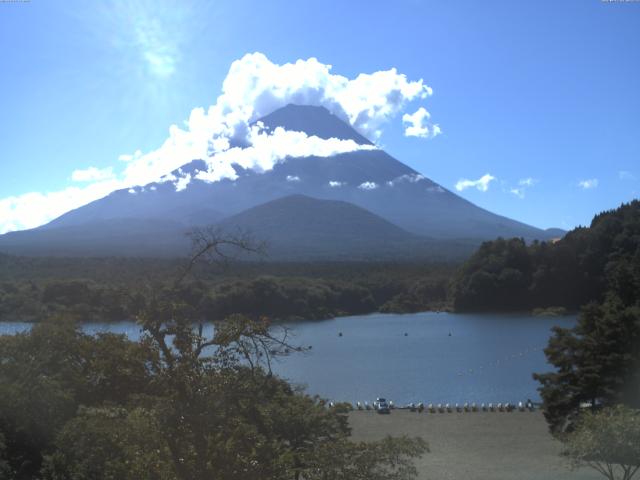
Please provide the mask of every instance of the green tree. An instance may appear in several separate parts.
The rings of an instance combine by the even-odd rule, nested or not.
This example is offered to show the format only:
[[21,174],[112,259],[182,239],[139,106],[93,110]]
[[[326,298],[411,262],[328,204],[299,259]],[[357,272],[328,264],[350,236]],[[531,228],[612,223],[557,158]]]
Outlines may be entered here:
[[0,337],[0,429],[4,434],[7,451],[6,457],[18,479],[36,479],[41,466],[43,455],[50,451],[60,430],[76,415],[79,406],[98,406],[104,403],[123,404],[133,395],[140,395],[150,392],[152,387],[147,366],[152,359],[149,350],[143,345],[131,342],[121,335],[101,334],[94,337],[81,332],[74,323],[63,319],[57,319],[35,325],[29,333]]
[[106,407],[90,408],[82,407],[74,418],[67,422],[57,436],[53,453],[44,458],[43,477],[50,480],[168,480],[176,478],[168,461],[167,447],[153,413],[141,408],[127,409],[120,407]]
[[586,412],[580,416],[575,431],[566,436],[564,454],[570,458],[574,467],[585,465],[596,470],[609,480],[631,480],[640,468],[640,411],[621,406],[616,406],[596,412]]
[[540,391],[544,404],[544,413],[552,431],[557,433],[570,428],[572,421],[579,412],[581,404],[587,404],[594,408],[621,403],[640,408],[640,319],[640,308],[636,306],[625,306],[616,298],[611,298],[603,305],[592,304],[583,309],[576,327],[570,329],[554,328],[554,332],[545,351],[548,361],[557,369],[553,372],[533,375],[541,384]]
[[14,475],[11,468],[7,458],[6,445],[5,438],[1,431],[0,434],[0,479],[8,479],[13,478]]
[[77,396],[82,380],[84,338],[72,325],[65,323],[45,323],[33,328],[32,332],[0,338],[0,431],[4,432],[8,455],[8,460],[18,479],[36,478],[42,459],[42,453],[47,450],[59,430],[75,413],[77,406]]

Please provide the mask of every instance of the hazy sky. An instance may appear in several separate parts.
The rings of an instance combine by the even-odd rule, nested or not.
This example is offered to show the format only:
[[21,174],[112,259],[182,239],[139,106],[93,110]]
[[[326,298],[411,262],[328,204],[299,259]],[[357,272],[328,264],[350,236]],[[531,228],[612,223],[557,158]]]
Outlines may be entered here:
[[[0,231],[32,226],[125,183],[127,160],[160,148],[174,123],[183,130],[194,108],[215,105],[232,62],[259,51],[275,66],[313,57],[347,79],[395,68],[413,86],[421,79],[433,90],[428,98],[407,94],[390,110],[392,118],[380,124],[381,135],[377,141],[389,153],[445,187],[487,209],[541,227],[571,227],[589,222],[593,214],[640,195],[640,2],[587,0],[541,1],[285,1],[71,1],[32,0],[24,3],[0,3]],[[418,113],[414,130],[402,117]],[[371,95],[386,91],[380,84],[371,85]],[[426,138],[420,136],[421,118],[429,130]],[[429,123],[420,109],[432,114]],[[442,132],[433,136],[436,125]]]

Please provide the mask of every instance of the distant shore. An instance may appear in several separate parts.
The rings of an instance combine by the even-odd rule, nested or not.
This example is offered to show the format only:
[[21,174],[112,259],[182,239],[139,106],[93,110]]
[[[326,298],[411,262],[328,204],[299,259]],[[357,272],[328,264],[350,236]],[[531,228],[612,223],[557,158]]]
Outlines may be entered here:
[[349,416],[353,439],[366,441],[380,439],[387,435],[398,436],[420,436],[429,443],[430,451],[416,462],[420,480],[457,480],[461,479],[476,480],[544,480],[553,479],[582,480],[596,480],[600,478],[598,473],[588,469],[570,470],[567,461],[560,456],[561,444],[548,433],[547,425],[541,412],[498,412],[450,413],[434,414],[395,410],[389,415],[381,415],[371,411],[353,411]]

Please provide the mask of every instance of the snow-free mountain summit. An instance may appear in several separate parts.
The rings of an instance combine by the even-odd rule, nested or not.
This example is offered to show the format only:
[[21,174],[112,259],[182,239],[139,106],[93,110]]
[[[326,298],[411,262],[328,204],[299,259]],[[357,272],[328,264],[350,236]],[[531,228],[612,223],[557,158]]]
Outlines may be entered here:
[[[201,159],[186,159],[184,166],[166,175],[161,181],[113,192],[107,196],[67,213],[39,228],[0,235],[0,251],[19,254],[62,255],[182,255],[189,249],[185,233],[194,226],[218,224],[225,228],[240,227],[264,238],[270,245],[275,258],[283,258],[295,251],[295,258],[356,258],[405,257],[409,254],[426,257],[448,255],[442,247],[448,244],[451,255],[462,255],[483,240],[500,236],[544,240],[558,235],[556,231],[545,231],[487,211],[460,197],[377,148],[349,125],[323,107],[288,105],[260,119],[266,130],[272,131],[279,127],[324,139],[350,140],[366,148],[326,157],[287,157],[266,171],[258,171],[234,165],[235,177],[212,182],[199,179],[198,173],[207,171],[207,163]],[[291,249],[294,238],[296,249]]]

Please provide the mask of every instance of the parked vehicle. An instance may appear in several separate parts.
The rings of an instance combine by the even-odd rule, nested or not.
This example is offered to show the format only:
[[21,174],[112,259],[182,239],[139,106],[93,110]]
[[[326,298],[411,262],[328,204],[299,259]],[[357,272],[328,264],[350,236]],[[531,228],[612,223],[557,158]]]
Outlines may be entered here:
[[389,414],[390,412],[389,404],[387,402],[385,398],[379,397],[378,397],[374,403],[374,407],[377,412],[381,414]]

